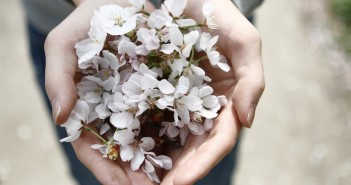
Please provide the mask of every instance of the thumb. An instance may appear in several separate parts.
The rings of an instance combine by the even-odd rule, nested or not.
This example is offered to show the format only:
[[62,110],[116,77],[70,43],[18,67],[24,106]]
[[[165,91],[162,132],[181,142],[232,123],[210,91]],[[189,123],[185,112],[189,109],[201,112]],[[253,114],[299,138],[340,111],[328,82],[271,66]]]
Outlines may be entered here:
[[232,96],[233,104],[235,112],[236,111],[239,120],[242,125],[246,127],[251,128],[255,115],[256,107],[262,94],[264,90],[265,86],[264,80],[262,72],[256,72],[258,71],[252,72],[249,71],[245,74],[251,74],[240,78],[235,86]]
[[46,62],[45,87],[52,106],[52,115],[55,123],[60,124],[67,120],[75,104],[77,96],[75,88],[74,77],[76,70],[76,65],[77,58],[75,57],[73,45],[69,47],[67,43],[58,44],[59,43],[52,44],[52,38],[48,37],[45,44]]
[[77,97],[74,79],[77,66],[77,58],[74,46],[77,42],[87,36],[86,33],[88,32],[90,24],[90,19],[93,13],[93,9],[97,6],[93,1],[88,1],[92,3],[83,3],[74,10],[63,22],[50,32],[45,42],[46,67],[45,82],[46,90],[52,105],[52,113],[55,123],[61,124],[67,120],[75,104]]

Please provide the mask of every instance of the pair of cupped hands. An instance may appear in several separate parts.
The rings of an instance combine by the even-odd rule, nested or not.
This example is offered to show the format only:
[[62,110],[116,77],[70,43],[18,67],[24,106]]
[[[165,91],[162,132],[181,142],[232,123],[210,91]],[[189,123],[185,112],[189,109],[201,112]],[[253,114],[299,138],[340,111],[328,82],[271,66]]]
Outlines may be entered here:
[[[243,126],[250,128],[252,125],[257,104],[265,87],[261,55],[261,40],[257,31],[252,25],[240,12],[230,0],[189,0],[184,13],[188,17],[200,22],[204,20],[201,9],[204,1],[211,1],[215,5],[214,18],[219,27],[210,34],[219,35],[218,50],[228,59],[231,69],[228,73],[212,68],[207,61],[201,66],[212,80],[210,84],[218,95],[225,94],[230,102],[221,110],[219,115],[215,120],[214,125],[211,131],[201,136],[189,136],[186,143],[182,148],[169,146],[164,148],[164,154],[170,156],[173,161],[173,168],[169,171],[158,171],[161,178],[161,184],[168,185],[174,184],[181,185],[187,185],[192,184],[208,174],[212,168],[232,150]],[[77,8],[59,25],[48,35],[45,45],[46,61],[46,90],[52,104],[54,121],[59,125],[67,120],[75,104],[77,98],[74,78],[76,73],[77,61],[74,46],[77,42],[87,37],[87,33],[90,27],[90,22],[94,9],[98,9],[101,5],[115,3],[121,6],[129,5],[128,0],[75,0]],[[98,180],[105,185],[146,185],[154,183],[141,171],[132,171],[129,164],[118,160],[114,161],[103,158],[99,151],[91,149],[91,145],[101,142],[97,138],[88,133],[83,133],[81,137],[72,144],[77,156],[84,165],[89,168]],[[145,10],[153,10],[154,6],[146,1]]]

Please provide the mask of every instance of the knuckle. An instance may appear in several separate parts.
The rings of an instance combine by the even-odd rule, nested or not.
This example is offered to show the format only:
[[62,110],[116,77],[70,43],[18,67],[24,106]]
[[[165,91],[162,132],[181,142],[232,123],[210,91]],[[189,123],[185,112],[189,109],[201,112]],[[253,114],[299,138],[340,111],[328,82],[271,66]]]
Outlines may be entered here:
[[244,50],[249,49],[253,47],[261,48],[262,42],[262,40],[260,34],[256,28],[252,26],[249,27],[239,33],[234,33],[237,34],[232,36],[233,40],[231,41],[234,45],[234,47],[238,50]]

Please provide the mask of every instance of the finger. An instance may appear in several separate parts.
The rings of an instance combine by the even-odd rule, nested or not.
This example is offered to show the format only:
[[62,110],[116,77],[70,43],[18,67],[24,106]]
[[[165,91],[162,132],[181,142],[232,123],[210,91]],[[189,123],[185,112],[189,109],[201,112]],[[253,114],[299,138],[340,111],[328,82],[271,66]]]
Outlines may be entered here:
[[46,66],[46,74],[45,78],[46,90],[51,102],[53,111],[53,118],[56,123],[60,124],[66,121],[69,116],[71,111],[73,108],[76,101],[76,93],[74,81],[73,81],[77,65],[77,58],[75,52],[74,46],[76,42],[87,36],[87,33],[89,29],[89,24],[93,11],[93,5],[87,3],[80,6],[48,35],[45,44]]
[[[222,2],[220,5],[220,11],[216,11],[214,15],[219,25],[222,25],[221,29],[215,30],[215,34],[220,35],[218,43],[220,49],[223,55],[224,55],[230,60],[233,70],[236,82],[237,82],[232,96],[235,110],[242,125],[249,128],[252,126],[255,114],[256,106],[263,92],[265,86],[264,81],[261,54],[261,39],[259,34],[255,27],[250,23],[230,1]],[[227,19],[228,15],[232,15],[233,19]]]
[[177,185],[192,184],[207,175],[213,167],[229,153],[235,144],[239,133],[241,128],[241,126],[235,116],[235,113],[232,107],[232,102],[229,102],[227,106],[223,110],[219,116],[216,120],[214,126],[205,142],[201,144],[193,155],[178,169],[176,174],[174,178],[174,184]]
[[201,144],[205,141],[208,136],[209,135],[205,133],[205,134],[199,136],[189,135],[185,144],[184,147],[180,148],[177,146],[168,146],[167,151],[170,151],[167,153],[171,158],[173,162],[173,166],[171,170],[167,172],[162,181],[161,185],[166,185],[173,184],[174,180],[174,178],[179,170],[183,168],[182,167],[191,157],[195,155],[197,150]]
[[82,134],[76,141],[72,142],[73,147],[79,160],[87,167],[102,184],[107,185],[132,185],[128,178],[123,169],[116,162],[102,157],[102,155],[98,150],[91,149],[91,145],[101,143],[99,139],[89,133],[85,133],[84,130]]
[[130,162],[126,161],[126,162],[119,160],[118,163],[124,171],[124,172],[128,178],[131,182],[132,185],[154,185],[154,184],[146,174],[141,169],[134,171],[131,169]]

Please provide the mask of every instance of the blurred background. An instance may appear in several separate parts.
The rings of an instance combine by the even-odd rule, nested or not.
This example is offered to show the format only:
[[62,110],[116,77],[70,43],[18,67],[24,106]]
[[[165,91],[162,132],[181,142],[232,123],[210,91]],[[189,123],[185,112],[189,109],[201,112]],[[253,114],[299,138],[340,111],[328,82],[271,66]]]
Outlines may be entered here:
[[[351,181],[351,48],[351,0],[299,0],[293,1],[267,0],[256,13],[256,24],[263,40],[263,59],[267,86],[258,108],[254,125],[250,130],[244,130],[241,139],[239,162],[236,173],[233,174],[235,185],[349,185]],[[0,150],[0,185],[39,185],[43,184],[70,185],[75,184],[68,173],[66,163],[53,130],[51,120],[38,91],[29,58],[25,30],[24,19],[19,0],[8,1],[0,0],[0,56],[1,60],[0,75]]]

